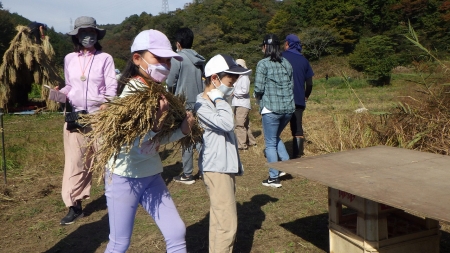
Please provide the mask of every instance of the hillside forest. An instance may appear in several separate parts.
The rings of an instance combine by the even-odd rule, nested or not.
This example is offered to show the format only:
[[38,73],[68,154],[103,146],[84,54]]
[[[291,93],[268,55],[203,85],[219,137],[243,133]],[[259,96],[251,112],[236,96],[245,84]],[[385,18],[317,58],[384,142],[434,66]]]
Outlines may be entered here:
[[[165,33],[172,42],[176,30],[181,27],[189,27],[194,31],[195,37],[193,48],[208,59],[219,52],[229,54],[235,58],[245,58],[248,66],[253,69],[262,56],[259,46],[265,33],[274,33],[282,39],[288,34],[293,33],[299,36],[303,45],[303,53],[311,62],[330,55],[347,57],[351,67],[359,71],[365,71],[369,79],[382,80],[389,75],[392,68],[399,65],[409,65],[421,52],[404,37],[408,32],[408,23],[415,30],[423,46],[439,53],[442,60],[449,52],[448,43],[450,39],[450,0],[318,0],[314,1],[300,0],[197,0],[174,11],[152,15],[145,12],[127,17],[121,24],[104,24],[100,26],[108,31],[101,43],[104,50],[113,56],[117,69],[122,69],[130,53],[129,49],[133,39],[140,31],[147,29],[156,29]],[[18,25],[27,25],[31,20],[4,9],[0,2],[0,52],[2,56],[16,32],[14,28]],[[55,31],[51,27],[48,32],[56,54],[56,65],[62,68],[64,56],[73,49],[69,36]],[[375,70],[369,65],[384,66]],[[101,24],[101,20],[96,21]]]

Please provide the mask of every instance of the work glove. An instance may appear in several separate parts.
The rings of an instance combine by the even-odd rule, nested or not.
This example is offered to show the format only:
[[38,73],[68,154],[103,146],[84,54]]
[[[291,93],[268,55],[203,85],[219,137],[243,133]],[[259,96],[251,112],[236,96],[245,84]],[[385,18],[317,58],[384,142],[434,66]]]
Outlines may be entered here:
[[221,90],[215,89],[210,90],[212,91],[207,92],[208,97],[209,97],[214,103],[216,99],[222,99],[223,101],[223,96],[224,96],[223,92],[219,91]]

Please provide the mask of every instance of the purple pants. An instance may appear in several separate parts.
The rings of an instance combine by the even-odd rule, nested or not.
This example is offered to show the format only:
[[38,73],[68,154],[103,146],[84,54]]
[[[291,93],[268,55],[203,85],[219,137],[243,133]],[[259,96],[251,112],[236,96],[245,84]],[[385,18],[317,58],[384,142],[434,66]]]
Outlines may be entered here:
[[165,238],[167,252],[186,253],[186,243],[185,238],[186,228],[178,213],[170,194],[160,174],[143,178],[129,178],[120,176],[113,174],[112,179],[106,172],[105,181],[106,197],[107,201],[110,229],[109,242],[105,251],[106,253],[119,252],[126,252],[129,246],[132,233],[137,207],[140,202],[143,207],[153,218]]

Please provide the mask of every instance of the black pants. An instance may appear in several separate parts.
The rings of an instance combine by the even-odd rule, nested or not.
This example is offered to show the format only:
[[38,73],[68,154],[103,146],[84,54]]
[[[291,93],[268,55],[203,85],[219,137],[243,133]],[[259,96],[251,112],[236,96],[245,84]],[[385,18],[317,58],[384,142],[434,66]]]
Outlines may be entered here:
[[293,137],[298,136],[303,136],[302,118],[304,110],[305,110],[305,106],[295,105],[296,108],[295,111],[292,116],[290,122],[290,126],[291,132]]

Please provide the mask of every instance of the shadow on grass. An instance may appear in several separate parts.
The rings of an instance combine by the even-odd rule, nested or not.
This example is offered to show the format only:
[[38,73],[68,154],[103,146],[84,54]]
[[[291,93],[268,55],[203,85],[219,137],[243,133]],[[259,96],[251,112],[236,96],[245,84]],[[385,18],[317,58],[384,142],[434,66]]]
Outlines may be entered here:
[[281,224],[281,228],[282,227],[306,241],[307,241],[326,252],[328,252],[329,248],[328,218],[328,213],[322,213],[324,214],[317,215],[301,218],[291,222],[287,223]]
[[103,195],[101,196],[95,200],[89,203],[83,208],[83,212],[85,217],[89,216],[91,213],[102,210],[107,210],[106,197],[107,196]]
[[[61,240],[51,248],[44,253],[77,253],[81,252],[88,253],[95,252],[99,247],[102,243],[108,241],[109,230],[109,226],[108,215],[106,214],[98,221],[86,224],[84,224]],[[92,212],[106,209],[106,199],[104,195],[99,198],[93,201],[85,206],[84,211],[86,216],[90,215]]]
[[259,137],[260,135],[261,137],[262,131],[260,130],[253,130],[252,128],[252,133],[255,138]]
[[183,170],[181,162],[176,162],[176,163],[164,167],[162,172],[161,175],[166,185],[168,185],[172,180],[173,182],[173,177],[180,175]]
[[[278,199],[265,194],[260,194],[252,197],[251,200],[242,204],[237,203],[238,225],[236,239],[233,252],[246,253],[253,252],[251,251],[253,243],[255,231],[262,228],[261,226],[266,217],[262,207],[263,206],[270,202],[276,202]],[[186,233],[186,239],[188,252],[204,253],[208,252],[209,218],[209,213],[200,221],[188,227]]]

